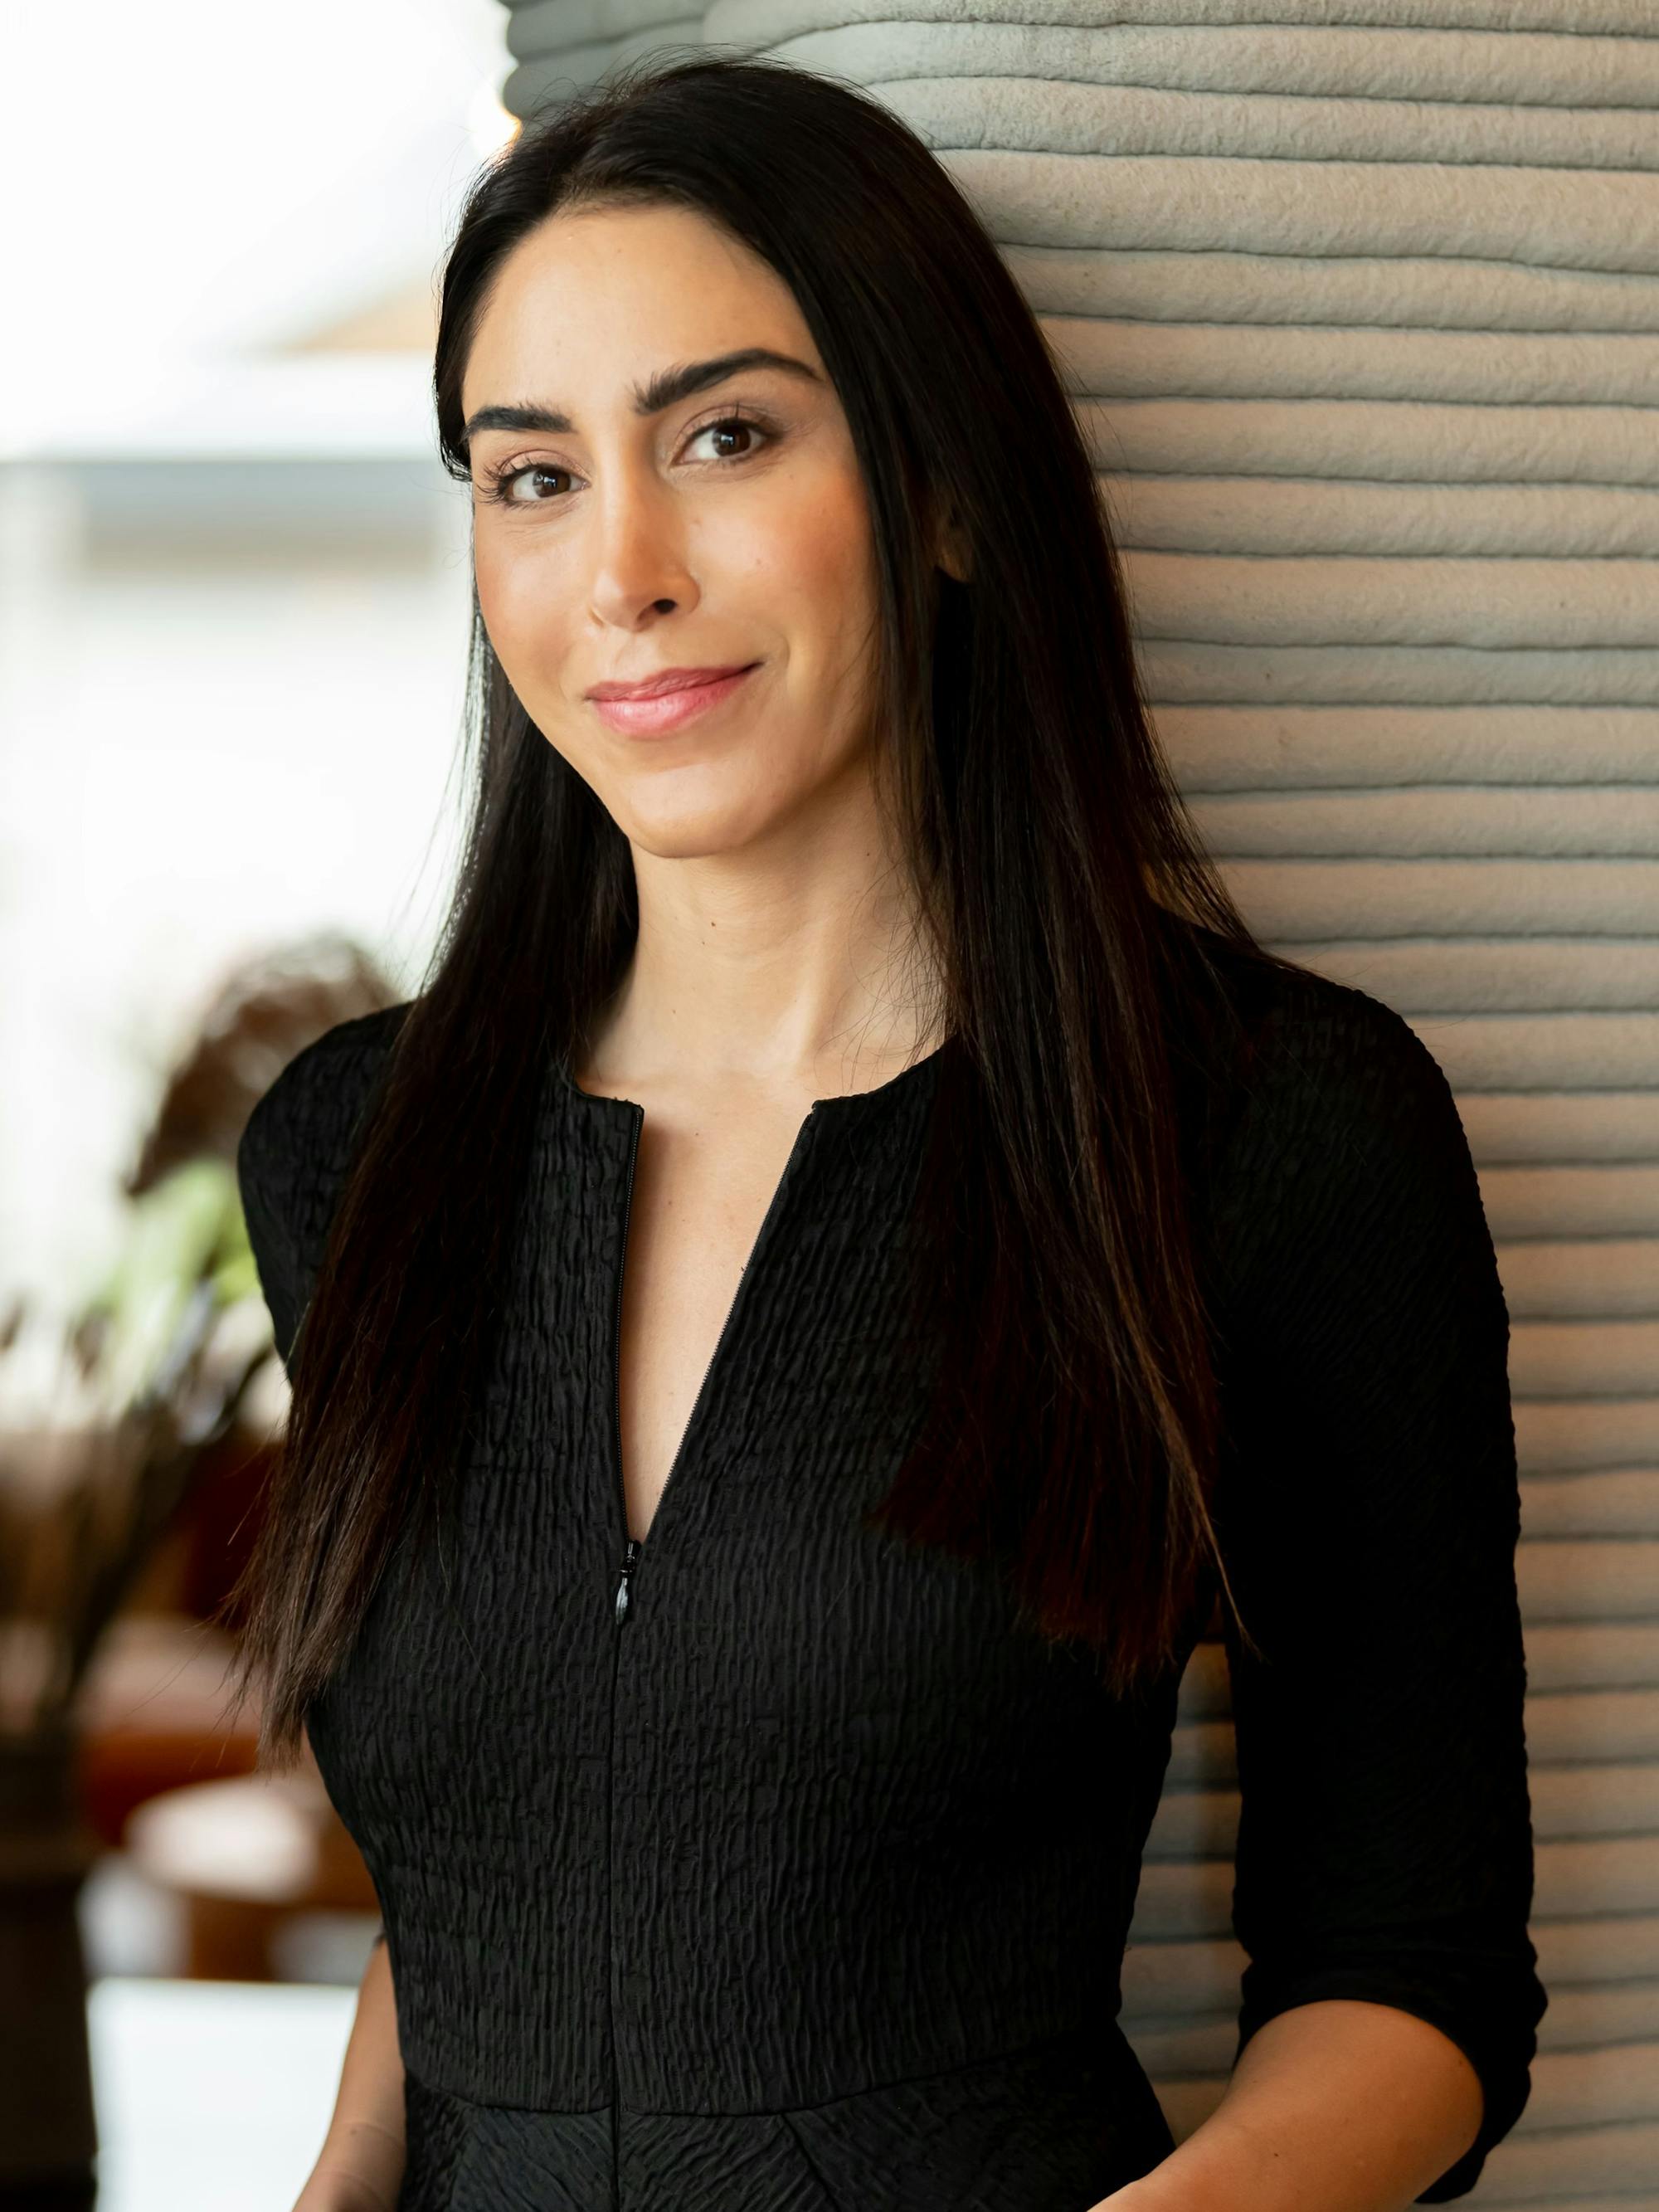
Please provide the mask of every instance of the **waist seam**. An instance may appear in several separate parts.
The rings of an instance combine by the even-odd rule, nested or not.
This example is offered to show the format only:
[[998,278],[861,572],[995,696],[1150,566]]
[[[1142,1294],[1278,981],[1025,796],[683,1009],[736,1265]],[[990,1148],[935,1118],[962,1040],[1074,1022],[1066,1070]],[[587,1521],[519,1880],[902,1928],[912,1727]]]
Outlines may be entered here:
[[527,2117],[545,2118],[599,2117],[616,2110],[641,2118],[703,2119],[787,2119],[792,2114],[813,2112],[927,2081],[956,2077],[1050,2051],[1114,2043],[1130,2050],[1118,2022],[1114,2020],[1012,2046],[986,2056],[878,2080],[815,2101],[735,2108],[614,2106],[609,2103],[583,2107],[509,2104],[480,2099],[434,2082],[405,2065],[405,2079],[413,2080],[420,2092],[448,2099],[474,2112],[522,2113]]

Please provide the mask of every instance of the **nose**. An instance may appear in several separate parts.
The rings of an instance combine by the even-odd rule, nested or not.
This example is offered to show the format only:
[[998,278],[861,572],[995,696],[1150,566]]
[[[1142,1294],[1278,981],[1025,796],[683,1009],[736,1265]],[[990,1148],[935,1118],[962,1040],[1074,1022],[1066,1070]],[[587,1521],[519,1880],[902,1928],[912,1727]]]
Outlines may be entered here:
[[623,467],[612,473],[604,489],[597,489],[588,510],[591,532],[589,599],[593,618],[612,628],[632,628],[646,615],[695,603],[696,587],[688,568],[684,520],[673,492],[647,469]]

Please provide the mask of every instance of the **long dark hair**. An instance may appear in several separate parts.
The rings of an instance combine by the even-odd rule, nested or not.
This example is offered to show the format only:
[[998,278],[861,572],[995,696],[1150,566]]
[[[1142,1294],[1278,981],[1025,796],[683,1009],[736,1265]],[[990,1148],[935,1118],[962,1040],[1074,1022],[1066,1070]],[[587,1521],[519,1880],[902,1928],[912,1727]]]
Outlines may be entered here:
[[[1170,1658],[1209,1564],[1227,1587],[1210,1510],[1221,1425],[1178,1089],[1214,978],[1203,934],[1269,966],[1204,850],[1148,725],[1117,562],[1090,455],[1039,326],[985,228],[928,148],[875,98],[832,78],[738,53],[646,58],[535,116],[471,186],[446,260],[434,373],[438,435],[446,469],[470,477],[459,393],[470,348],[503,257],[556,210],[665,204],[695,210],[751,248],[789,284],[842,404],[866,488],[880,577],[873,772],[900,833],[951,1037],[918,1211],[942,1356],[933,1408],[878,1517],[913,1540],[1001,1558],[1042,1633],[1086,1639],[1110,1685],[1127,1693]],[[629,966],[638,924],[629,844],[592,792],[529,720],[490,647],[475,596],[467,720],[477,781],[452,908],[363,1119],[291,1359],[292,1408],[260,1537],[239,1589],[242,1693],[260,1680],[264,1759],[285,1764],[299,1748],[307,1705],[347,1647],[407,1511],[442,1496],[497,1314],[493,1300],[543,1075],[554,1054],[573,1064]],[[934,569],[927,518],[954,517],[972,569],[962,583]]]

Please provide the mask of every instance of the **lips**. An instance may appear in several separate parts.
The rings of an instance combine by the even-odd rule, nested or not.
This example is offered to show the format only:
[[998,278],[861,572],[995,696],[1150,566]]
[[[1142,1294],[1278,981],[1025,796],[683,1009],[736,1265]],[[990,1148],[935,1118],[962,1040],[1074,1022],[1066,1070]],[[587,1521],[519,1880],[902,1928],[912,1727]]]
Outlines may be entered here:
[[613,730],[636,738],[664,736],[718,713],[724,703],[742,688],[758,663],[713,675],[712,679],[687,684],[683,677],[694,672],[708,678],[709,672],[680,672],[682,680],[672,688],[617,697],[594,697],[592,703],[596,715]]
[[750,664],[732,664],[717,667],[670,668],[653,677],[635,682],[605,682],[592,687],[587,696],[594,701],[640,699],[660,696],[669,693],[721,681],[742,672]]

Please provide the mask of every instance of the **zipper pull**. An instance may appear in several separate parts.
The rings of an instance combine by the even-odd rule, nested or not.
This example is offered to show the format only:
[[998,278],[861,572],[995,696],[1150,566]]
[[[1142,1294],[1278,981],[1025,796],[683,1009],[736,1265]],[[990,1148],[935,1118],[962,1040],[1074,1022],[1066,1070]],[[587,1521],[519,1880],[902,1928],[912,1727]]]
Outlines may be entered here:
[[631,1539],[627,1542],[616,1600],[616,1621],[620,1625],[627,1611],[629,1601],[628,1581],[635,1564],[640,1548],[639,1540]]

